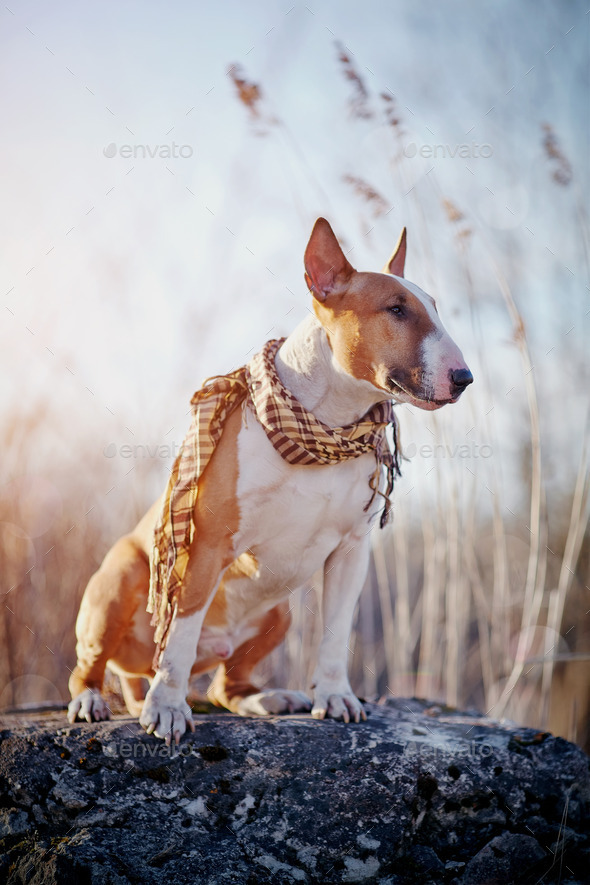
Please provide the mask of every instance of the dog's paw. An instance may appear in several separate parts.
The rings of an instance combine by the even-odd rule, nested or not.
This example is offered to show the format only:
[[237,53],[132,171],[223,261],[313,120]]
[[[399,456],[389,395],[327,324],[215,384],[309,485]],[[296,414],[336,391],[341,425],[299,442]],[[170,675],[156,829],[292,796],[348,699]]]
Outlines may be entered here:
[[237,713],[242,716],[265,716],[301,712],[309,712],[312,706],[311,701],[303,692],[279,689],[272,689],[250,695],[242,699],[237,706]]
[[341,691],[335,691],[330,685],[323,688],[320,684],[314,691],[314,702],[311,714],[313,718],[318,719],[331,718],[343,721],[348,724],[351,720],[358,724],[361,720],[366,721],[367,717],[362,704],[349,687]]
[[86,689],[70,702],[67,709],[67,717],[69,722],[73,724],[77,718],[83,719],[90,723],[94,721],[109,720],[111,711],[100,693],[96,690],[90,689]]
[[153,734],[164,741],[169,746],[173,738],[177,745],[187,729],[194,733],[195,727],[190,706],[182,695],[160,683],[158,686],[154,684],[147,694],[139,721],[148,734]]

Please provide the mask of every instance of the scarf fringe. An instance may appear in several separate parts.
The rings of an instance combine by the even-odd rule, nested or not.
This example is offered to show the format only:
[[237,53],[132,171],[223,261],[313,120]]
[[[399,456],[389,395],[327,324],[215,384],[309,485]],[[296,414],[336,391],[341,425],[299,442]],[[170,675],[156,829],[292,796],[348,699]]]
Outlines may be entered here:
[[[368,483],[373,493],[363,512],[367,512],[378,495],[384,498],[384,504],[379,521],[380,530],[386,527],[391,518],[392,508],[391,497],[394,487],[395,479],[402,477],[399,461],[403,456],[399,436],[399,427],[397,419],[392,412],[390,425],[392,429],[393,443],[393,452],[387,445],[387,441],[384,433],[382,439],[382,445],[375,446],[376,468]],[[386,476],[386,487],[384,492],[379,489],[383,468],[385,468]],[[387,450],[383,451],[386,446]]]

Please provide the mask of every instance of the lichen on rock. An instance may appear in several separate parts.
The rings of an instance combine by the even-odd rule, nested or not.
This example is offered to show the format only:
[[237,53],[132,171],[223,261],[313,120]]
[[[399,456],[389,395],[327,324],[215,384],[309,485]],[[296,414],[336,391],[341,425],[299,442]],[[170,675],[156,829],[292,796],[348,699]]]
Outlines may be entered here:
[[196,733],[185,737],[176,751],[143,732],[135,720],[121,716],[110,722],[69,725],[60,714],[3,717],[0,747],[0,880],[10,883],[159,883],[163,876],[176,883],[347,883],[483,885],[487,883],[585,883],[590,863],[590,761],[577,747],[557,737],[410,699],[367,705],[368,722],[350,725],[300,716],[245,719],[221,712],[197,717]]

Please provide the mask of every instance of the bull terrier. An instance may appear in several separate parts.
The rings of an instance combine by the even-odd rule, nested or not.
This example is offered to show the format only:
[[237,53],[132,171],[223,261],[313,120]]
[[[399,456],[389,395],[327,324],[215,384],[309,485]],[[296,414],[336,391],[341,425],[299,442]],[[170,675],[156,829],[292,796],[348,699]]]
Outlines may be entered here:
[[[85,590],[76,624],[77,662],[69,683],[72,700],[67,710],[70,723],[79,717],[91,722],[108,718],[110,712],[101,694],[105,666],[120,676],[126,706],[146,730],[169,743],[195,727],[187,700],[189,677],[217,669],[208,693],[213,702],[245,717],[307,711],[314,717],[358,722],[367,716],[350,685],[347,670],[348,642],[357,601],[368,570],[371,524],[383,495],[383,470],[377,499],[367,480],[375,473],[375,453],[370,451],[330,463],[292,463],[279,452],[258,419],[250,398],[227,416],[220,439],[198,483],[192,520],[194,528],[184,580],[173,607],[165,648],[154,663],[153,629],[146,608],[155,530],[164,500],[157,501],[129,534],[116,541]],[[348,261],[328,222],[321,217],[314,225],[304,256],[306,282],[313,299],[313,311],[283,342],[272,359],[282,387],[324,428],[351,428],[381,403],[406,403],[428,411],[456,401],[473,379],[460,351],[442,325],[434,300],[416,285],[405,280],[406,230],[382,272],[357,272]],[[250,679],[253,669],[282,641],[290,623],[290,596],[323,569],[322,619],[323,633],[312,682],[312,697],[298,691],[257,688]],[[145,676],[151,683],[144,699]]]

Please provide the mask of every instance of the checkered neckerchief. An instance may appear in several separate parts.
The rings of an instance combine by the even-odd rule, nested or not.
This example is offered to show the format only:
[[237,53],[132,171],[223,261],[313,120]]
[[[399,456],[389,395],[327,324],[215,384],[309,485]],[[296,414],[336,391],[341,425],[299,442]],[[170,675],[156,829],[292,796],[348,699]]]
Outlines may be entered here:
[[[178,594],[184,579],[195,529],[193,517],[199,479],[219,442],[227,417],[240,403],[248,402],[273,446],[288,463],[295,464],[330,464],[372,452],[376,458],[375,470],[368,479],[372,494],[365,508],[367,511],[378,493],[384,498],[384,506],[380,519],[382,529],[388,520],[391,494],[395,477],[400,475],[397,420],[391,402],[378,403],[356,423],[341,428],[332,428],[322,423],[298,401],[280,381],[275,365],[275,355],[285,339],[269,341],[248,365],[226,375],[209,378],[192,399],[192,421],[181,450],[175,461],[167,487],[163,508],[155,529],[148,603],[157,646],[154,662],[155,667],[165,646]],[[388,424],[392,426],[394,447],[392,452],[385,437]],[[383,466],[386,470],[387,481],[385,493],[378,489]]]

